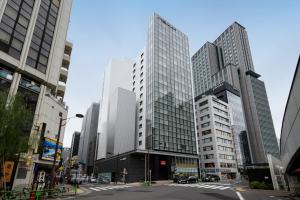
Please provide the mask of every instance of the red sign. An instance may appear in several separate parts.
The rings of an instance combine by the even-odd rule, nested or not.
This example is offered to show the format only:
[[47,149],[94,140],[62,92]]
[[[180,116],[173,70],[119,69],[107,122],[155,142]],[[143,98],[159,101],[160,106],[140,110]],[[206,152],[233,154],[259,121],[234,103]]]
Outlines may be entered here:
[[166,165],[166,161],[165,160],[161,160],[160,163],[160,165],[165,166]]

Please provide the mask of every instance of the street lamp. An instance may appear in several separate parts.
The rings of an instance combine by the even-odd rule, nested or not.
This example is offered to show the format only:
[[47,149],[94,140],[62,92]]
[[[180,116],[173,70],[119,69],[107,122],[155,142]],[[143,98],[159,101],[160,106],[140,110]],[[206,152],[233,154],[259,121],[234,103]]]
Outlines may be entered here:
[[52,166],[51,175],[51,185],[50,185],[52,189],[54,186],[54,182],[56,175],[56,166],[55,166],[56,164],[58,148],[59,142],[61,131],[62,126],[67,125],[66,124],[66,123],[63,125],[63,121],[66,121],[72,118],[82,118],[85,116],[81,114],[76,114],[75,116],[68,118],[63,119],[62,117],[62,113],[60,111],[59,115],[60,119],[58,133],[56,141],[55,149],[54,158]]

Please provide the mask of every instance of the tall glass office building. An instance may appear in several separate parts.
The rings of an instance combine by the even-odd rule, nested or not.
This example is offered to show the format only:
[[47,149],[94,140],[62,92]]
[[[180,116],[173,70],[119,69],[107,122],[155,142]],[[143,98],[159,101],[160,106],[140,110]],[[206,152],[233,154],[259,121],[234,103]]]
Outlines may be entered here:
[[[173,179],[173,177],[179,174],[190,176],[198,175],[198,160],[194,116],[192,82],[188,40],[187,36],[158,15],[154,14],[151,18],[148,28],[146,46],[144,50],[139,53],[135,61],[132,65],[132,78],[130,78],[132,86],[132,90],[136,95],[136,127],[135,150],[128,152],[119,152],[120,154],[113,156],[108,159],[97,160],[96,164],[99,172],[104,174],[110,171],[112,179],[116,179],[116,170],[120,171],[125,168],[128,170],[127,181],[132,182],[143,180],[162,180]],[[119,162],[119,157],[126,158],[126,162]],[[118,170],[114,165],[118,162]],[[128,165],[125,163],[133,163]]]
[[147,82],[146,86],[147,88],[146,99],[147,103],[146,114],[146,135],[147,149],[172,152],[184,154],[197,154],[193,106],[192,84],[189,52],[188,37],[172,25],[155,13],[151,18],[148,30],[146,53],[147,59]]
[[[194,54],[192,58],[195,92],[195,96],[201,95],[210,90],[215,90],[225,81],[234,88],[238,93],[238,95],[242,102],[242,106],[244,117],[240,114],[245,120],[245,126],[239,126],[239,133],[244,127],[248,138],[249,150],[251,158],[251,163],[267,163],[267,154],[271,154],[277,158],[279,155],[279,150],[268,100],[264,83],[259,79],[260,75],[255,72],[250,49],[247,33],[245,27],[235,22],[230,26],[212,43],[208,42]],[[244,155],[245,160],[249,160],[248,155]]]

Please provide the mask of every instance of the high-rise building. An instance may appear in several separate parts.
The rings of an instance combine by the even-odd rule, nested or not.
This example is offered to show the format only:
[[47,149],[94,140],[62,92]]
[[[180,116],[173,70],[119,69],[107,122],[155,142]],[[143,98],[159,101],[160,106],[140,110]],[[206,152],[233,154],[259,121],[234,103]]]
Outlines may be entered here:
[[83,171],[90,176],[93,171],[94,164],[96,152],[97,140],[98,133],[97,131],[98,127],[99,113],[99,107],[100,107],[99,103],[92,103],[92,104],[87,110],[82,123],[82,128],[80,136],[78,151],[78,161],[82,166]]
[[[32,145],[28,152],[22,155],[17,165],[14,165],[16,173],[13,186],[30,184],[35,178],[32,173],[42,171],[50,173],[53,160],[54,150],[48,147],[56,142],[59,120],[59,115],[63,118],[67,118],[67,107],[63,101],[68,68],[70,59],[67,55],[70,51],[65,51],[65,49],[72,49],[71,43],[66,42],[67,33],[72,3],[72,1],[48,0],[5,0],[0,2],[0,80],[0,89],[9,91],[10,96],[18,93],[23,94],[27,105],[31,108],[33,115],[33,125],[31,130],[26,131],[29,137],[43,140],[41,147],[37,144]],[[64,135],[64,128],[63,126],[59,140],[61,146]],[[38,156],[38,149],[41,149],[41,154]],[[8,185],[12,185],[13,177]],[[28,158],[35,158],[30,161],[28,163]],[[65,64],[65,57],[69,58]],[[49,151],[43,151],[46,147]]]
[[225,102],[222,101],[211,95],[207,96],[204,96],[195,100],[196,120],[198,135],[198,139],[200,159],[200,167],[201,173],[217,174],[221,179],[232,179],[237,177],[237,161],[235,148],[234,141],[234,136],[232,130],[232,117],[231,106]]
[[71,147],[71,157],[79,155],[78,154],[79,147],[80,137],[81,133],[76,131],[73,134],[72,138]]
[[250,151],[252,163],[266,163],[267,159],[266,155],[271,154],[278,157],[279,151],[276,139],[272,118],[265,87],[263,81],[259,80],[260,75],[255,72],[252,60],[247,33],[244,27],[235,22],[230,26],[212,43],[208,42],[192,56],[195,96],[198,96],[218,86],[224,82],[229,83],[234,89],[238,91],[238,96],[241,98],[243,107],[243,116],[239,116],[245,118],[245,124],[247,135]]
[[[139,53],[135,61],[130,67],[129,75],[130,91],[135,92],[136,98],[136,122],[135,147],[134,151],[126,152],[112,156],[104,160],[98,160],[97,163],[100,173],[107,175],[112,172],[112,179],[118,178],[116,175],[123,171],[128,171],[127,181],[137,181],[141,179],[147,180],[151,174],[153,180],[172,179],[174,174],[198,175],[198,161],[196,135],[195,131],[192,83],[188,41],[187,36],[157,14],[154,14],[151,18],[148,29],[147,40],[145,49]],[[122,75],[127,77],[127,73]],[[125,163],[135,163],[130,165]]]
[[118,88],[122,88],[127,90],[131,90],[131,79],[132,61],[128,59],[112,59],[108,64],[105,69],[104,77],[103,81],[101,98],[100,103],[100,110],[98,128],[98,132],[100,133],[98,141],[98,146],[97,159],[102,159],[110,156],[106,153],[108,152],[107,147],[108,141],[108,123],[109,113],[110,101],[112,100],[112,96]]
[[144,48],[138,55],[132,67],[132,90],[135,94],[137,103],[136,104],[136,133],[137,139],[135,140],[136,142],[136,148],[138,149],[145,150],[146,148],[146,111],[145,106],[146,108],[146,89],[147,91],[146,84],[146,54]]
[[[185,154],[190,155],[197,155],[197,150],[194,117],[193,98],[191,68],[189,50],[188,37],[183,33],[157,14],[154,14],[151,18],[148,30],[146,50],[146,94],[145,110],[146,126],[146,149],[156,152],[169,152],[177,155],[168,160],[167,165],[173,165],[180,169],[179,165],[183,162],[193,163],[194,160],[185,159]],[[159,171],[156,171],[157,177],[159,177]]]
[[131,91],[121,88],[117,88],[113,94],[110,102],[109,109],[108,123],[108,127],[107,131],[108,135],[107,153],[109,154],[109,157],[127,152],[133,151],[135,148],[135,134],[136,102],[135,94]]

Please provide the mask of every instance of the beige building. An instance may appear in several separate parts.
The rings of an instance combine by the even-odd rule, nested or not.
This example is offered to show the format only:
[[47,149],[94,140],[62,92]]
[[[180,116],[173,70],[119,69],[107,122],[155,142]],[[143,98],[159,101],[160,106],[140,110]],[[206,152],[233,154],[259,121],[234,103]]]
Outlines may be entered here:
[[196,99],[195,103],[195,107],[197,130],[198,140],[200,159],[200,168],[202,175],[209,174],[214,174],[218,175],[222,179],[232,179],[236,178],[237,174],[237,165],[235,149],[233,136],[231,124],[232,120],[232,115],[230,106],[225,102],[218,99],[213,95],[209,95]]
[[[72,44],[66,40],[72,3],[72,0],[22,0],[18,1],[12,0],[2,0],[0,3],[0,90],[8,90],[10,95],[14,95],[20,93],[25,96],[26,102],[34,114],[32,130],[25,134],[30,134],[29,142],[33,148],[27,153],[22,154],[19,162],[16,168],[16,172],[9,184],[14,186],[28,185],[34,180],[33,171],[44,170],[47,174],[51,169],[52,160],[51,157],[51,149],[47,145],[48,151],[40,144],[39,140],[45,140],[44,145],[48,142],[55,144],[58,132],[59,120],[59,114],[61,113],[62,118],[66,118],[68,109],[63,101],[68,74]],[[59,140],[62,142],[64,135],[64,126]]]

